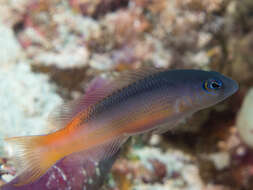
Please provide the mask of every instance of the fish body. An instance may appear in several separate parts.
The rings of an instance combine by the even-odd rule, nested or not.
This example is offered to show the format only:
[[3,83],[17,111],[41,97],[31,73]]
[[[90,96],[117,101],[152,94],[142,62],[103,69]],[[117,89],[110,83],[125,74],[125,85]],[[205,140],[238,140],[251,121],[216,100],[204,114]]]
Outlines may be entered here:
[[113,82],[102,82],[96,87],[91,87],[89,92],[82,98],[64,106],[57,110],[55,116],[51,118],[53,125],[58,126],[57,131],[45,135],[25,137],[15,137],[6,140],[10,142],[18,145],[18,153],[19,163],[21,167],[20,180],[16,185],[21,185],[33,182],[40,177],[53,165],[58,161],[65,158],[66,156],[80,152],[84,152],[88,160],[100,161],[114,154],[127,139],[128,137],[150,131],[161,133],[166,131],[173,127],[181,120],[197,111],[213,105],[225,99],[237,91],[238,87],[237,83],[231,79],[213,71],[189,70],[161,70],[153,69],[151,70],[131,72]]

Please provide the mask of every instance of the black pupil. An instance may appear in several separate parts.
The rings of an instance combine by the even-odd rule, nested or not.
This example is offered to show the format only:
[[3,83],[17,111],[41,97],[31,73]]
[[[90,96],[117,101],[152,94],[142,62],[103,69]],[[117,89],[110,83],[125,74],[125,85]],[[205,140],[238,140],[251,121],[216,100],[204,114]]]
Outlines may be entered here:
[[212,88],[216,89],[221,87],[220,86],[218,83],[219,82],[213,81],[215,82],[212,82],[211,86],[212,84]]

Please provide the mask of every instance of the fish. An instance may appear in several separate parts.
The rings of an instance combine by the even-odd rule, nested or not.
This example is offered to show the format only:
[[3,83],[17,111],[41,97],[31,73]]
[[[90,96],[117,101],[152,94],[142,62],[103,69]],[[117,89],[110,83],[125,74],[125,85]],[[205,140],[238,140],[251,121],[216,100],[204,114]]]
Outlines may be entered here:
[[93,81],[86,91],[85,95],[78,99],[62,105],[54,110],[50,115],[48,120],[52,131],[41,135],[18,137],[11,137],[5,139],[11,146],[15,154],[15,162],[19,170],[18,175],[18,179],[15,183],[16,186],[20,186],[33,183],[40,178],[54,165],[61,160],[65,159],[70,155],[81,153],[84,159],[91,160],[97,162],[107,159],[116,153],[129,137],[148,132],[160,134],[173,129],[179,122],[200,110],[214,105],[224,100],[233,94],[238,90],[238,86],[237,82],[215,71],[191,70],[173,70],[153,68],[144,68],[133,71],[128,71],[120,75],[113,80],[104,80],[101,76]]

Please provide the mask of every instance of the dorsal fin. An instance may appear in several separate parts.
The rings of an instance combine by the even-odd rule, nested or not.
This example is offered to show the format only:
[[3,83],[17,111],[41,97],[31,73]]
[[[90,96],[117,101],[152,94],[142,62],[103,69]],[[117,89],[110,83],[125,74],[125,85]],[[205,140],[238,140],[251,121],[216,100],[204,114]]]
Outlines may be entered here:
[[116,91],[128,86],[128,85],[144,78],[153,74],[164,71],[164,69],[157,68],[151,67],[143,67],[136,70],[126,71],[121,73],[112,80],[101,78],[103,77],[97,77],[91,81],[90,85],[87,87],[85,95],[78,99],[62,105],[57,107],[49,116],[48,120],[49,122],[49,131],[52,132],[60,129],[65,127],[73,118],[75,116],[80,112],[84,110],[102,100]]
[[100,77],[96,77],[96,78],[92,80],[86,89],[86,93],[81,97],[75,100],[63,104],[58,106],[49,114],[48,119],[48,126],[46,130],[48,132],[52,132],[60,129],[65,127],[79,112],[83,111],[92,105],[104,98],[104,94],[108,93],[109,86],[109,82],[107,80]]
[[115,88],[113,91],[120,89],[129,85],[135,82],[145,78],[151,75],[161,72],[165,71],[166,70],[162,68],[158,68],[147,66],[146,67],[142,67],[135,70],[129,70],[119,74],[119,76],[115,77],[114,81],[111,83],[114,83]]

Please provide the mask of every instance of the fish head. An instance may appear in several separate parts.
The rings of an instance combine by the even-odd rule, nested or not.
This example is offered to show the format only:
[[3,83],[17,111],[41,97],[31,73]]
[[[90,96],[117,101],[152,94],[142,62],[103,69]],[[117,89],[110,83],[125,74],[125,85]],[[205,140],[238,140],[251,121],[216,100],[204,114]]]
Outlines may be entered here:
[[236,81],[217,72],[213,71],[196,71],[196,72],[189,81],[193,81],[190,85],[188,81],[187,85],[188,83],[188,88],[192,88],[192,95],[191,93],[192,98],[199,109],[202,109],[216,104],[224,100],[233,94],[237,91],[239,87],[237,82]]

